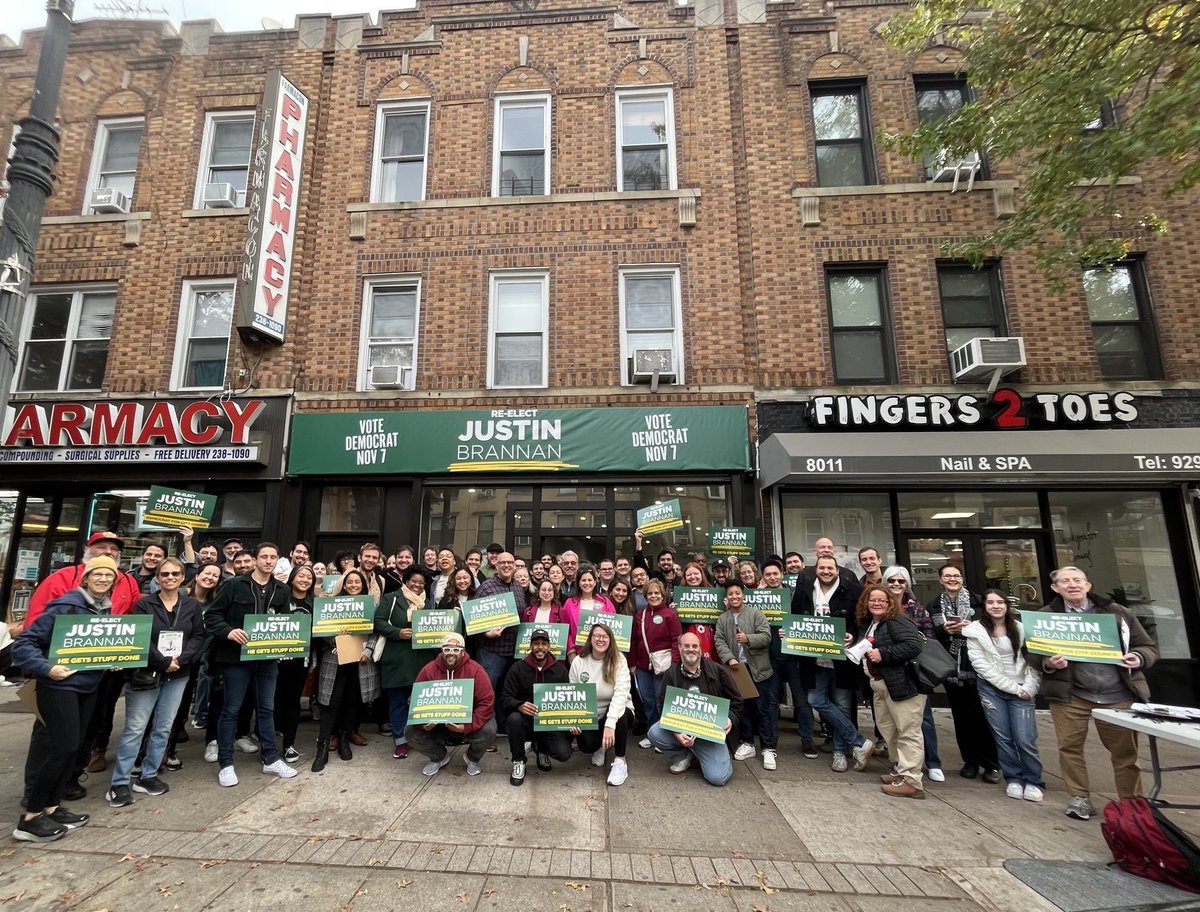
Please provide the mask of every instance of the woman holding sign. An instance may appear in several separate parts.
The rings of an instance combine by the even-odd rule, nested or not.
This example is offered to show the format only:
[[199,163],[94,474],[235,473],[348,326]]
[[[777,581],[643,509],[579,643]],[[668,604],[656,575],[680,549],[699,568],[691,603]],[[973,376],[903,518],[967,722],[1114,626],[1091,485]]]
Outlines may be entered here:
[[589,566],[582,567],[577,576],[578,594],[567,599],[562,608],[562,618],[569,625],[567,657],[568,662],[574,657],[577,651],[574,645],[579,628],[579,622],[581,611],[597,610],[609,614],[615,613],[615,609],[608,597],[596,591],[597,577],[595,570]]
[[[284,762],[293,763],[299,761],[302,757],[294,745],[300,718],[302,693],[309,673],[310,655],[279,659],[275,695],[276,721],[284,748],[283,755]],[[289,594],[288,612],[292,614],[298,613],[312,616],[314,592],[319,579],[316,575],[312,565],[303,564],[293,568],[287,579]]]
[[570,733],[577,737],[580,751],[591,754],[591,764],[600,767],[604,765],[606,750],[613,748],[614,758],[607,781],[610,786],[621,786],[628,777],[626,750],[629,727],[632,720],[631,679],[628,664],[617,648],[612,630],[607,624],[597,623],[592,627],[587,640],[571,664],[568,678],[571,683],[590,682],[596,685],[597,720],[602,722],[601,728],[588,730],[572,729]]
[[[385,595],[375,613],[374,628],[376,635],[384,637],[386,642],[379,664],[380,682],[387,701],[394,742],[393,759],[407,759],[409,750],[405,729],[408,723],[408,713],[413,681],[427,659],[413,650],[412,612],[425,609],[427,603],[425,592],[426,577],[421,568],[411,566],[402,571],[402,587]],[[473,578],[465,569],[460,571],[467,579],[473,592]],[[441,602],[457,597],[454,592],[447,592]]]
[[20,841],[50,842],[89,822],[88,815],[74,814],[60,803],[76,762],[82,740],[93,710],[102,671],[74,670],[62,664],[52,664],[48,657],[56,619],[64,615],[92,616],[111,612],[110,594],[118,577],[118,566],[110,556],[98,556],[86,561],[80,586],[51,601],[26,630],[13,641],[11,652],[13,663],[37,679],[36,692],[37,714],[32,731],[25,769],[25,783],[21,815],[12,836]]
[[[628,659],[647,718],[647,728],[652,726],[660,719],[662,676],[671,665],[679,662],[679,638],[683,632],[678,616],[674,610],[667,606],[666,588],[659,579],[651,579],[644,585],[646,607],[638,611],[634,618],[631,647]],[[648,750],[652,745],[648,737],[639,742],[640,747]]]

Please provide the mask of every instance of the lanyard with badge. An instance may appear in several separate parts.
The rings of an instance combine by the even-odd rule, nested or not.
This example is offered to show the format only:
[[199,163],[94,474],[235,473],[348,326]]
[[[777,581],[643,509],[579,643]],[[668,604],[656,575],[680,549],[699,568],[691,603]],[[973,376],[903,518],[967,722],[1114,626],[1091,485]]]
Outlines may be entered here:
[[171,621],[170,629],[160,631],[158,637],[158,651],[165,658],[177,658],[181,656],[184,642],[184,632],[175,629],[178,618],[179,603],[177,602],[174,610],[167,609],[167,613],[170,617]]

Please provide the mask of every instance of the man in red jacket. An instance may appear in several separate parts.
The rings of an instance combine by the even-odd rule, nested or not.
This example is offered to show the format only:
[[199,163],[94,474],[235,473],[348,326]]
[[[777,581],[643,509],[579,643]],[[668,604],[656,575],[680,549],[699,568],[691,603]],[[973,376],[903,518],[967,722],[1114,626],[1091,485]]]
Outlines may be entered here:
[[422,771],[425,776],[435,776],[450,760],[448,748],[464,742],[467,746],[465,760],[468,775],[475,776],[481,773],[480,762],[488,748],[495,741],[497,729],[494,714],[494,692],[486,670],[466,653],[464,639],[460,634],[450,633],[443,640],[440,654],[420,670],[415,680],[417,683],[434,680],[474,679],[472,720],[467,723],[432,723],[421,725],[408,724],[404,732],[410,748],[430,758]]
[[[79,587],[87,561],[98,556],[109,556],[119,565],[124,542],[116,532],[101,531],[95,533],[89,538],[81,561],[78,565],[61,568],[50,575],[39,584],[32,595],[25,623],[26,629],[44,609],[48,603],[68,592]],[[132,573],[120,572],[111,594],[113,614],[127,614],[141,597],[140,585]]]

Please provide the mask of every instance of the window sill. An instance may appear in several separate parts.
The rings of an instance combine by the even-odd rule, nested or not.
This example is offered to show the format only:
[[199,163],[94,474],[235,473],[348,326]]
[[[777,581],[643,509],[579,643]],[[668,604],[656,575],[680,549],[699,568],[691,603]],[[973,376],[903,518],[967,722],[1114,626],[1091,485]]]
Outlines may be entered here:
[[132,220],[148,220],[152,217],[149,210],[129,213],[99,214],[60,216],[44,216],[41,221],[41,225],[64,225],[93,224],[106,222],[115,223],[126,222]]
[[414,201],[349,203],[346,210],[350,213],[363,212],[522,205],[538,205],[587,202],[650,200],[665,200],[701,197],[701,189],[684,189],[647,191],[610,191],[575,193],[559,193],[536,196],[472,197]]
[[240,208],[211,208],[184,210],[181,214],[183,218],[227,217],[248,215],[250,210],[244,206]]

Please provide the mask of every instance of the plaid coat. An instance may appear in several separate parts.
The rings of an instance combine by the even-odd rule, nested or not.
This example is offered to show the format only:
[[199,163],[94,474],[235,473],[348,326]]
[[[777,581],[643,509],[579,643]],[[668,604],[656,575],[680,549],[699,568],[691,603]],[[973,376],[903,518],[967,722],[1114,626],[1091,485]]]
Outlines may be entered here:
[[[317,693],[317,702],[324,706],[328,706],[331,700],[334,683],[339,667],[333,638],[327,638],[322,642]],[[366,663],[357,663],[360,695],[364,704],[369,704],[381,695],[378,668],[370,659]],[[369,648],[374,638],[370,637],[367,642]]]

